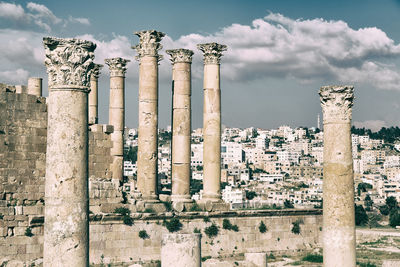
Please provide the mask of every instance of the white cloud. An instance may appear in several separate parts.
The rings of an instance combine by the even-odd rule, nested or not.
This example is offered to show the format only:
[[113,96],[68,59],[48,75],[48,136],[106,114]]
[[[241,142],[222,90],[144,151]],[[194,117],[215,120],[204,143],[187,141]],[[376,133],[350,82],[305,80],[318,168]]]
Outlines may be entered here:
[[0,71],[0,80],[11,84],[26,84],[26,82],[29,76],[29,72],[27,70],[23,69],[18,69],[16,70]]
[[1,17],[14,20],[18,20],[23,19],[25,14],[24,10],[21,5],[18,5],[4,2],[0,2],[0,17]]
[[68,21],[74,23],[80,23],[80,24],[89,26],[90,24],[90,22],[88,18],[77,18],[70,16],[69,17]]
[[400,45],[396,44],[381,30],[374,27],[355,30],[343,21],[328,21],[321,19],[305,20],[301,19],[295,20],[271,12],[266,18],[253,20],[252,25],[233,24],[213,34],[206,35],[194,34],[182,36],[176,41],[166,38],[164,42],[166,48],[173,47],[182,47],[193,49],[196,53],[195,59],[199,60],[200,51],[196,49],[196,44],[204,42],[219,42],[228,46],[228,50],[222,60],[222,67],[227,78],[236,81],[244,81],[267,77],[288,77],[296,79],[302,83],[317,82],[347,82],[372,84],[378,88],[389,89],[400,89],[400,77],[397,66],[385,65],[381,63],[400,57]]
[[54,15],[52,11],[47,8],[46,6],[40,4],[32,3],[34,2],[30,2],[27,4],[27,8],[32,12],[36,12],[29,14],[36,20],[44,19],[48,19],[50,21],[55,24],[62,22],[62,19],[59,18]]
[[367,128],[372,130],[373,131],[378,131],[383,127],[387,127],[386,122],[381,120],[369,120],[361,122],[357,121],[353,122],[354,126],[358,128]]

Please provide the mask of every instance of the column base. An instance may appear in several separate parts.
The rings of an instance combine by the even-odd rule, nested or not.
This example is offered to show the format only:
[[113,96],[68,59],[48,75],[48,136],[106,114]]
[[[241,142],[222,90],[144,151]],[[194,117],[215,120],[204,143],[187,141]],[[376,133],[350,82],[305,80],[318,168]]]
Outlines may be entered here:
[[149,203],[156,203],[160,202],[160,201],[157,195],[143,195],[143,193],[141,198],[144,202]]
[[174,202],[180,202],[189,203],[194,201],[192,200],[190,195],[171,195],[171,201]]

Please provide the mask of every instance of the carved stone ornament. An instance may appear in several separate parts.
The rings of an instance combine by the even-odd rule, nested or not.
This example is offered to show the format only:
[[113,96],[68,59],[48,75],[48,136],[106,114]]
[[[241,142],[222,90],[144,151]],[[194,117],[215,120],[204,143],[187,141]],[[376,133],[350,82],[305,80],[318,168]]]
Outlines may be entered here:
[[170,55],[171,58],[170,59],[172,63],[172,64],[179,63],[192,63],[192,57],[194,53],[192,50],[184,49],[175,49],[171,50],[166,50],[166,53]]
[[43,42],[45,50],[45,63],[48,75],[48,87],[54,89],[63,88],[90,87],[90,76],[95,63],[93,63],[94,57],[94,51],[97,45],[92,42],[84,40],[69,38],[44,37]]
[[352,113],[352,109],[354,97],[354,86],[322,86],[319,93],[321,105],[322,107],[324,123],[347,122],[351,122]]
[[139,44],[135,46],[131,47],[137,50],[138,56],[136,56],[137,61],[138,59],[139,61],[141,57],[145,56],[149,56],[158,57],[158,61],[162,59],[162,55],[158,55],[158,50],[162,49],[162,44],[161,46],[160,42],[165,35],[164,33],[153,30],[144,30],[146,31],[141,31],[133,33],[138,36],[139,36]]
[[119,58],[115,58],[105,59],[105,63],[109,66],[110,72],[110,76],[120,76],[124,77],[127,69],[126,66],[129,61],[130,63],[130,60],[125,59],[118,57]]
[[94,64],[94,66],[92,70],[91,77],[91,79],[93,79],[97,80],[99,77],[101,68],[105,65],[99,64]]
[[204,64],[220,64],[220,60],[222,55],[222,52],[227,50],[227,46],[216,43],[207,43],[205,44],[198,44],[197,47],[200,50],[204,53]]

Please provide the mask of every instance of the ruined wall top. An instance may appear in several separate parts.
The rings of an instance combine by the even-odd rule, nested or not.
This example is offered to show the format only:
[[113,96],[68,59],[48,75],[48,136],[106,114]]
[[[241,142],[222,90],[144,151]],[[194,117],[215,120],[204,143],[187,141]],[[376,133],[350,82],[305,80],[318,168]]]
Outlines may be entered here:
[[162,49],[162,44],[161,46],[160,42],[165,35],[164,33],[153,30],[147,30],[143,31],[135,32],[134,34],[138,36],[140,40],[138,45],[131,47],[137,50],[138,56],[136,56],[137,61],[138,59],[139,61],[141,57],[145,56],[149,56],[156,57],[160,60],[162,59],[162,55],[158,55],[158,50]]
[[192,50],[186,49],[174,49],[170,50],[166,50],[166,53],[170,55],[171,58],[170,59],[172,63],[172,64],[179,63],[192,63],[192,57],[194,53]]
[[204,53],[204,64],[220,64],[220,60],[222,56],[222,52],[227,50],[227,46],[225,45],[219,44],[214,42],[214,43],[197,44],[197,48],[200,50]]
[[350,122],[352,115],[352,109],[354,97],[354,86],[322,86],[319,93],[321,105],[322,107],[324,123],[337,123]]
[[105,59],[105,63],[109,66],[110,72],[110,76],[120,76],[124,77],[127,69],[126,64],[131,61],[126,59],[125,59],[118,57],[117,58],[113,58]]
[[97,45],[92,42],[78,39],[66,38],[44,37],[43,42],[45,50],[45,64],[47,68],[49,88],[54,89],[71,88],[88,88],[90,84],[90,76],[94,65],[93,61],[94,57],[94,51]]
[[93,79],[97,80],[99,78],[101,67],[102,69],[104,65],[100,64],[94,64],[94,65],[91,75],[91,79]]

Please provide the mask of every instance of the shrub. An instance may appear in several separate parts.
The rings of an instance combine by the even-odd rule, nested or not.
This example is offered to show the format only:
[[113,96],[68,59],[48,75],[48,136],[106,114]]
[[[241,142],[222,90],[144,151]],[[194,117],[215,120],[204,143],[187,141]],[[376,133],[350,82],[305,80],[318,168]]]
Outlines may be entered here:
[[208,217],[203,217],[203,221],[206,222],[210,222],[210,218]]
[[359,266],[362,267],[376,267],[376,265],[372,263],[370,263],[369,261],[366,263],[359,263]]
[[392,211],[390,214],[389,220],[389,224],[391,227],[395,227],[400,225],[400,214],[398,210],[394,210],[396,211]]
[[319,254],[308,254],[301,259],[304,261],[319,263],[322,263],[323,261],[323,256]]
[[114,210],[114,214],[115,213],[119,214],[123,216],[123,224],[131,226],[133,224],[133,220],[130,216],[130,212],[131,213],[129,209],[124,207],[119,207]]
[[162,202],[165,207],[167,211],[171,211],[172,210],[172,206],[171,202],[166,201],[162,201]]
[[201,231],[196,227],[195,229],[194,227],[193,233],[201,233]]
[[284,207],[287,208],[294,208],[294,207],[293,203],[289,200],[286,199],[284,202]]
[[365,210],[362,205],[355,205],[355,223],[357,226],[364,225],[368,222],[368,216]]
[[379,206],[379,210],[381,214],[385,216],[389,215],[389,213],[390,211],[388,206],[386,205],[381,205],[383,206]]
[[238,232],[239,231],[239,227],[236,225],[232,225],[231,230],[236,231],[234,232]]
[[230,221],[228,220],[230,219],[223,219],[223,229],[230,230],[232,229],[232,225]]
[[194,212],[195,211],[201,211],[202,210],[198,204],[196,203],[195,203],[190,207],[190,211]]
[[273,256],[272,251],[267,257],[267,259],[272,259],[272,260],[276,259],[274,255]]
[[300,234],[301,232],[300,224],[304,223],[303,222],[303,221],[299,219],[292,223],[292,227],[291,232],[295,234]]
[[182,226],[183,226],[181,222],[180,222],[178,218],[173,218],[169,221],[164,220],[163,224],[168,230],[168,231],[172,233],[172,232],[176,232],[180,230],[181,230]]
[[201,260],[203,262],[204,262],[209,259],[211,259],[211,256],[204,256],[206,257],[202,257]]
[[28,236],[29,237],[33,236],[32,229],[29,227],[27,227],[25,231],[25,236]]
[[145,239],[149,238],[149,236],[146,231],[147,230],[140,230],[138,234],[141,239]]
[[267,230],[267,228],[264,222],[262,221],[261,220],[259,227],[260,234],[261,233],[265,233]]
[[217,226],[214,224],[213,224],[210,226],[205,228],[204,231],[206,235],[210,238],[217,236],[219,231],[218,226]]
[[154,209],[150,208],[147,208],[142,212],[147,213],[155,213]]

